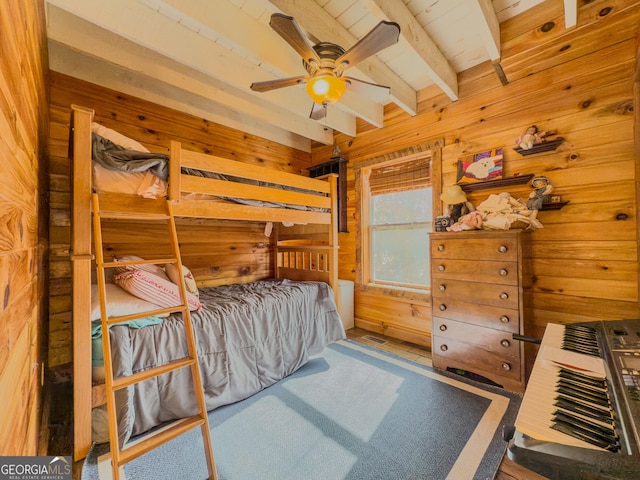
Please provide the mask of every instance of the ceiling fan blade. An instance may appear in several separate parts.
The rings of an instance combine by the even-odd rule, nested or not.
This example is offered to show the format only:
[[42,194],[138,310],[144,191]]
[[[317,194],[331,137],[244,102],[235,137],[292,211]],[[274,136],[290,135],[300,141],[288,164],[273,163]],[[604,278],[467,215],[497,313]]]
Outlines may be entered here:
[[265,92],[285,87],[306,83],[307,80],[307,76],[296,76],[294,77],[290,77],[278,79],[256,82],[252,83],[250,87],[253,91],[260,92]]
[[348,89],[356,93],[371,97],[386,96],[390,95],[390,87],[385,86],[369,82],[355,78],[343,76],[342,78],[347,82]]
[[313,101],[312,109],[309,118],[315,120],[321,120],[325,118],[327,114],[327,106],[325,105],[321,105],[314,102]]
[[310,43],[298,25],[293,17],[278,13],[274,13],[271,17],[270,24],[273,30],[277,32],[307,63],[311,63],[312,60],[320,64],[320,59]]
[[353,66],[372,55],[396,43],[399,39],[400,29],[399,25],[394,22],[382,21],[354,45],[336,60],[336,70],[343,71]]

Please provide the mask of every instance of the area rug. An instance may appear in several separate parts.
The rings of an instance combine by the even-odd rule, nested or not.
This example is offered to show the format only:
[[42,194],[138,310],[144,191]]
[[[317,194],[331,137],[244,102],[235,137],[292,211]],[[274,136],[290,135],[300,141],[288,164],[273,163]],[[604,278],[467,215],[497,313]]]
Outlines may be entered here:
[[[436,480],[493,479],[506,450],[506,443],[502,437],[503,428],[513,425],[521,400],[519,395],[435,370],[382,351],[349,341],[341,341],[330,346],[289,377],[245,400],[210,412],[209,421],[219,480],[328,480],[351,479]],[[132,480],[182,479],[191,480],[208,478],[200,429],[196,429],[123,466],[121,478]],[[112,477],[107,444],[94,447],[84,463],[82,480],[105,480]]]

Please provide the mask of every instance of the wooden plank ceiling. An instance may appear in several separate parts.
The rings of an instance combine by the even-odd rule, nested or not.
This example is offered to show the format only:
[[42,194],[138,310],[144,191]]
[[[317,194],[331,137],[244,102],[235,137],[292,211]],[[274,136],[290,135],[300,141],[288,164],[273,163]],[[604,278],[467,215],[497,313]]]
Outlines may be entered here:
[[[355,137],[357,116],[376,127],[383,127],[383,106],[392,101],[409,114],[416,115],[418,91],[435,84],[453,101],[458,99],[457,74],[483,62],[500,63],[500,23],[538,4],[541,0],[147,0],[46,0],[50,69],[148,100],[305,151],[310,151],[312,141],[331,144],[334,130]],[[269,25],[270,15],[276,12],[292,15],[313,44],[322,41],[334,43],[348,49],[382,20],[396,21],[402,29],[398,43],[359,63],[348,71],[349,76],[390,87],[390,95],[381,95],[375,90],[364,95],[349,90],[338,103],[328,106],[326,118],[318,120],[309,119],[312,103],[303,86],[297,85],[263,93],[254,92],[249,88],[252,82],[306,74],[300,57]],[[564,0],[567,27],[575,24],[576,0]]]

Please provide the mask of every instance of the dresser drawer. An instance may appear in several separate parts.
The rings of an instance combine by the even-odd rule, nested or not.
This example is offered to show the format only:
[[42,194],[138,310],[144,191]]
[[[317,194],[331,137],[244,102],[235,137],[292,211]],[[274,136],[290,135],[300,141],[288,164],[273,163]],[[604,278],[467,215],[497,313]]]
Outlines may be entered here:
[[504,261],[487,261],[467,260],[445,259],[434,259],[431,268],[431,274],[433,281],[438,280],[438,285],[444,279],[472,280],[476,282],[510,285],[517,285],[519,277],[518,272],[518,266],[516,262]]
[[438,297],[438,301],[446,303],[447,299],[461,300],[466,302],[497,306],[512,309],[518,309],[519,304],[518,300],[519,290],[517,285],[496,285],[488,283],[480,283],[473,281],[464,281],[445,279],[437,279],[432,287],[432,296]]
[[434,367],[444,369],[449,367],[466,370],[485,376],[499,383],[501,378],[508,379],[519,382],[521,378],[520,356],[514,357],[502,355],[498,352],[487,350],[477,345],[467,343],[440,336],[434,333],[432,340],[433,362]]
[[479,325],[511,333],[521,333],[520,328],[520,314],[519,310],[493,306],[476,304],[440,297],[433,297],[433,302],[432,317],[434,321],[441,318]]
[[431,247],[431,255],[432,259],[441,258],[448,258],[490,261],[488,260],[509,261],[516,261],[518,257],[518,243],[517,238],[494,237],[484,238],[476,238],[472,235],[467,238],[432,238]]
[[443,339],[449,339],[459,342],[470,343],[474,346],[499,355],[503,358],[510,358],[516,360],[519,358],[521,345],[519,341],[513,340],[511,332],[508,332],[448,319],[436,318],[433,323],[435,329],[434,334]]

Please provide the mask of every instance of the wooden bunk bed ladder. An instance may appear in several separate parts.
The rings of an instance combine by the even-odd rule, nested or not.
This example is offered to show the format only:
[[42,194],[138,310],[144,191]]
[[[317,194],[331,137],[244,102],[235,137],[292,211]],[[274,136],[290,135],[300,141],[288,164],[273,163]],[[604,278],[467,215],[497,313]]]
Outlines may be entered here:
[[[184,281],[180,283],[179,288],[182,304],[171,308],[166,308],[130,315],[114,317],[107,317],[106,281],[105,270],[111,268],[143,264],[175,264],[178,271],[182,271],[182,265],[171,201],[151,202],[156,205],[162,205],[161,209],[147,209],[143,212],[138,212],[124,205],[102,200],[95,192],[92,196],[95,251],[102,326],[109,433],[113,480],[120,480],[120,466],[197,427],[201,428],[207,465],[210,479],[217,480],[217,476],[209,428],[204,392],[198,364],[196,346]],[[196,415],[175,421],[166,428],[158,430],[146,435],[143,439],[121,447],[118,435],[118,420],[116,415],[115,392],[121,389],[181,368],[190,368],[192,375],[198,410]],[[108,329],[110,325],[160,314],[182,312],[188,351],[187,357],[128,376],[114,378]],[[123,221],[153,221],[166,222],[168,229],[168,240],[171,245],[172,256],[168,258],[139,261],[115,262],[104,262],[102,222],[106,219],[117,219]]]

